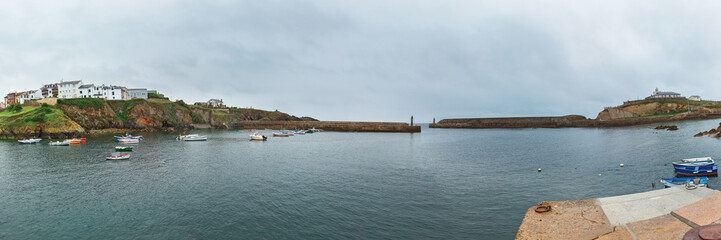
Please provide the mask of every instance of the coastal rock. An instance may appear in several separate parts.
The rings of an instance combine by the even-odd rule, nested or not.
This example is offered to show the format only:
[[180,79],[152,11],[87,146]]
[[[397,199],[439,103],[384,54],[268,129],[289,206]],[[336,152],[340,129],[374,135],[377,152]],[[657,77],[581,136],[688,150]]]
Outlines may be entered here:
[[672,125],[668,126],[661,125],[654,128],[654,129],[658,130],[663,129],[665,129],[669,131],[673,131],[678,130],[678,127],[676,125]]
[[704,132],[700,132],[696,134],[695,133],[694,137],[699,137],[704,135]]

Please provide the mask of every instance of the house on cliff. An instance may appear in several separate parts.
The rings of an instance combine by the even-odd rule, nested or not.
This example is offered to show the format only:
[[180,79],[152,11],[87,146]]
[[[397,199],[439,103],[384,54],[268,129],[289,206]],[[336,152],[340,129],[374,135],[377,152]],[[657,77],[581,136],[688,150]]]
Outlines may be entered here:
[[67,99],[68,98],[78,98],[79,96],[79,89],[83,84],[81,80],[73,81],[64,81],[60,80],[62,81],[58,84],[58,97],[61,98]]
[[659,88],[656,88],[652,95],[648,97],[644,98],[647,100],[651,100],[668,99],[686,99],[679,94],[680,93],[670,92],[662,92],[657,89]]

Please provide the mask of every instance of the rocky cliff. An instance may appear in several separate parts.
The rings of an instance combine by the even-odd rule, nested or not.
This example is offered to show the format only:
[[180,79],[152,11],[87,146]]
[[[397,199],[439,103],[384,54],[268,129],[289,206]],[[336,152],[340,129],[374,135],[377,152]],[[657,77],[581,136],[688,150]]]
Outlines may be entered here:
[[605,109],[598,114],[596,119],[602,121],[609,120],[626,119],[638,117],[646,117],[672,115],[689,112],[700,114],[716,114],[721,113],[721,105],[714,102],[706,101],[693,101],[673,99],[666,100],[651,100],[629,101],[620,106]]

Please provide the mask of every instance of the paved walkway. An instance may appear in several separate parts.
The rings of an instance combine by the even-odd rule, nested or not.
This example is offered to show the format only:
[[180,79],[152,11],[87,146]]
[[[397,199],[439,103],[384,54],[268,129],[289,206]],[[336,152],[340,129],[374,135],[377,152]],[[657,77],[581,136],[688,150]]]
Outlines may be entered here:
[[695,227],[721,222],[721,192],[706,188],[700,188],[693,190],[686,190],[682,186],[646,192],[619,196],[575,201],[548,202],[552,207],[552,211],[545,213],[535,213],[535,207],[529,208],[517,234],[516,239],[664,239],[681,239],[686,232]]

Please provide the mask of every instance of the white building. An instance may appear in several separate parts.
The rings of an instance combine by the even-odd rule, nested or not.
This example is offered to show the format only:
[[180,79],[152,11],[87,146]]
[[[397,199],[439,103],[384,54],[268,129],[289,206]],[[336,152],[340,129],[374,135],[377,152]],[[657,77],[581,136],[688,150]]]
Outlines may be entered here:
[[127,88],[119,86],[108,86],[102,85],[101,89],[103,93],[103,97],[108,100],[128,100],[129,98]]
[[697,95],[691,95],[693,96],[689,96],[688,99],[688,100],[695,101],[701,101],[701,97]]
[[42,93],[40,90],[30,90],[22,93],[17,96],[17,101],[21,104],[23,104],[28,101],[33,100],[41,99],[43,98]]
[[94,84],[86,84],[88,85],[83,85],[79,87],[79,98],[97,98],[109,100],[127,100],[129,99],[128,95],[127,88],[119,86],[107,86],[103,85],[99,86],[95,86]]
[[58,85],[58,97],[61,98],[78,98],[80,97],[79,90],[80,86],[83,85],[81,80],[77,80],[79,81],[61,81]]
[[222,107],[224,106],[223,101],[222,99],[210,99],[207,103],[208,106],[213,107]]
[[145,88],[140,88],[136,89],[127,89],[128,94],[130,99],[140,98],[143,99],[147,99],[148,97],[148,90]]
[[684,98],[678,93],[672,92],[662,92],[657,89],[659,88],[656,88],[652,95],[648,97],[644,98],[647,100],[662,99],[680,99]]

